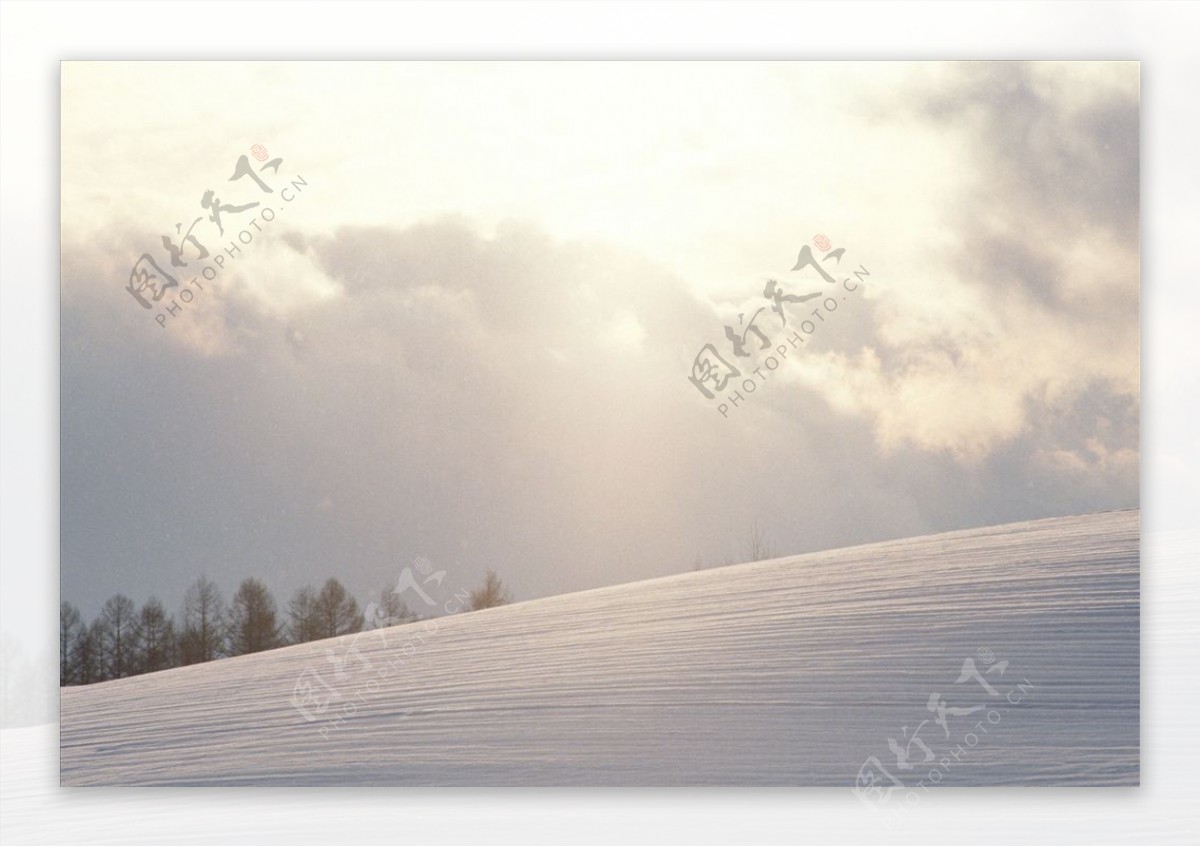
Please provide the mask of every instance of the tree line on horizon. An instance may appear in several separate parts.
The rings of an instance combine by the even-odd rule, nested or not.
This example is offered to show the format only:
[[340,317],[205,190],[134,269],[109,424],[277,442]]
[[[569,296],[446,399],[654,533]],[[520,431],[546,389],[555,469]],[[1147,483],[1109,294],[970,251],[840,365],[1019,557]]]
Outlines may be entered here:
[[[124,593],[109,597],[92,623],[86,623],[78,609],[67,601],[60,602],[60,686],[85,685],[359,632],[367,623],[357,601],[335,577],[327,580],[319,591],[308,585],[296,591],[282,614],[264,582],[252,577],[244,579],[227,605],[217,584],[203,575],[186,590],[179,624],[156,597],[150,597],[140,609]],[[512,596],[490,569],[482,586],[470,592],[464,612],[508,604]],[[393,588],[385,587],[380,593],[375,617],[390,626],[419,620]]]

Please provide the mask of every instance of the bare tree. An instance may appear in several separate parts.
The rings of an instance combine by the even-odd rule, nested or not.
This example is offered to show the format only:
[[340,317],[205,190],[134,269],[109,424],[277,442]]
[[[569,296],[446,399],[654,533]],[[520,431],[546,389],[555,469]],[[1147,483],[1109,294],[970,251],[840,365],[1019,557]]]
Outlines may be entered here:
[[774,558],[775,554],[774,550],[769,547],[764,536],[755,520],[751,525],[749,544],[749,561],[754,562]]
[[329,578],[315,599],[314,613],[319,626],[319,638],[335,637],[343,634],[361,631],[364,621],[356,600],[348,594],[340,582],[333,578]]
[[230,615],[229,650],[232,656],[272,649],[279,645],[280,628],[277,619],[275,602],[264,583],[254,578],[248,578],[240,584],[231,604]]
[[137,652],[136,673],[145,673],[167,669],[175,664],[176,637],[174,623],[159,600],[152,596],[143,606],[138,616],[136,629],[137,643]]
[[107,679],[101,659],[102,628],[100,619],[96,619],[88,626],[80,628],[75,644],[73,655],[74,677],[77,684],[85,685]]
[[76,680],[76,664],[74,655],[78,639],[83,626],[82,619],[78,609],[68,602],[62,601],[60,605],[60,686],[72,685]]
[[108,679],[118,679],[134,674],[136,665],[136,608],[132,600],[123,594],[116,594],[104,603],[100,616],[100,655],[104,676]]
[[420,615],[410,609],[394,587],[387,585],[380,591],[379,602],[375,605],[373,618],[369,623],[376,627],[385,626],[393,626],[420,620]]
[[289,618],[288,631],[289,637],[292,643],[300,643],[315,640],[321,637],[319,623],[316,612],[316,593],[310,586],[306,586],[296,591],[288,605],[288,614]]
[[504,605],[510,603],[512,599],[508,590],[503,584],[495,572],[489,569],[482,586],[471,591],[468,602],[467,611],[472,611]]
[[180,643],[181,663],[185,665],[213,660],[223,655],[225,650],[225,621],[226,615],[223,598],[216,584],[205,576],[200,576],[185,592],[183,630]]

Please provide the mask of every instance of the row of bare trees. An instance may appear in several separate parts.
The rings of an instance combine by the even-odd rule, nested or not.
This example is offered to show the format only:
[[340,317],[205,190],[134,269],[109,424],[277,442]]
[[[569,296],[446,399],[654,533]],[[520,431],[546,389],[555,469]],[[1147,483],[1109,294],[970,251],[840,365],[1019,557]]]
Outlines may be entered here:
[[[108,599],[97,617],[88,625],[76,607],[64,600],[60,605],[60,685],[84,685],[265,650],[357,632],[364,627],[364,616],[357,602],[337,579],[329,578],[318,591],[309,585],[296,591],[283,614],[262,580],[245,578],[228,604],[214,581],[202,576],[187,588],[179,622],[152,596],[139,610],[130,598],[120,593]],[[482,586],[471,593],[465,612],[511,602],[509,592],[491,570]],[[375,622],[400,623],[419,619],[390,586],[381,590]]]

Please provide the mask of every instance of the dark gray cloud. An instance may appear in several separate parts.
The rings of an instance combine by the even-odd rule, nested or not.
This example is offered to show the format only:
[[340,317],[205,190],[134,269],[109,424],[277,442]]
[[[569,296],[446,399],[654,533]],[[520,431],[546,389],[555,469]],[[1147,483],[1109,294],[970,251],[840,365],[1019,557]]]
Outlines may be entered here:
[[[523,599],[744,559],[753,523],[780,554],[1014,519],[1136,504],[1136,477],[1088,472],[1049,480],[1038,451],[1082,449],[1102,408],[1112,421],[1111,442],[1133,439],[1129,410],[1111,410],[1112,397],[1099,391],[979,466],[910,447],[883,453],[870,420],[833,411],[819,394],[782,382],[768,384],[725,421],[685,379],[698,346],[720,339],[723,318],[693,298],[672,272],[605,245],[560,242],[519,224],[486,238],[461,221],[444,220],[409,228],[347,228],[330,235],[287,234],[274,245],[341,287],[341,295],[272,311],[251,296],[257,280],[235,274],[184,318],[206,329],[191,337],[183,325],[160,330],[120,289],[125,243],[138,243],[135,234],[101,245],[64,245],[62,320],[62,591],[90,614],[115,591],[177,604],[187,583],[204,571],[230,592],[244,575],[261,576],[282,600],[302,584],[338,574],[360,597],[385,585],[412,556],[425,555],[466,585],[494,566]],[[868,330],[861,317],[846,325],[855,336]]]
[[1069,296],[1062,284],[1068,276],[1069,248],[1081,240],[1094,242],[1095,251],[1107,250],[1113,243],[1137,253],[1139,212],[1139,99],[1125,90],[1075,82],[1065,67],[1024,62],[962,64],[953,79],[919,99],[914,110],[936,123],[964,127],[973,135],[971,146],[981,180],[963,198],[958,211],[962,249],[959,266],[967,278],[997,286],[1016,286],[1043,304],[1062,307]]
[[338,574],[360,598],[392,581],[405,562],[427,555],[462,586],[493,566],[523,599],[745,559],[754,524],[780,555],[1018,519],[1137,505],[1137,336],[1138,102],[1128,91],[1021,64],[964,64],[929,86],[874,106],[874,119],[943,142],[965,188],[945,212],[946,251],[931,268],[898,267],[895,255],[854,244],[879,280],[935,278],[936,285],[884,286],[838,312],[836,322],[783,371],[805,377],[770,380],[725,420],[686,379],[693,357],[742,311],[763,305],[754,286],[716,309],[696,299],[675,272],[608,243],[560,241],[531,226],[512,222],[487,236],[463,219],[443,218],[412,226],[358,226],[317,234],[278,224],[164,331],[121,290],[132,258],[157,235],[110,222],[100,242],[64,229],[61,325],[62,594],[91,614],[115,591],[177,605],[188,582],[206,572],[229,592],[247,574],[262,577],[281,600],[302,584]]
[[[862,384],[849,407],[873,420],[883,446],[915,445],[928,452],[949,451],[965,461],[992,461],[1011,450],[1065,467],[1092,462],[1099,474],[1127,466],[1126,484],[1136,488],[1136,435],[1127,427],[1112,428],[1105,409],[1137,407],[1139,111],[1135,64],[1080,67],[1069,63],[987,63],[940,65],[926,83],[887,100],[872,99],[866,111],[876,126],[908,126],[915,136],[943,146],[962,186],[947,204],[933,265],[918,272],[937,283],[925,284],[912,269],[892,266],[883,270],[906,277],[868,305],[869,326],[858,325],[832,348],[844,358],[825,357],[825,382],[816,386],[834,401],[852,380]],[[1051,432],[1060,419],[1074,422],[1070,435]]]

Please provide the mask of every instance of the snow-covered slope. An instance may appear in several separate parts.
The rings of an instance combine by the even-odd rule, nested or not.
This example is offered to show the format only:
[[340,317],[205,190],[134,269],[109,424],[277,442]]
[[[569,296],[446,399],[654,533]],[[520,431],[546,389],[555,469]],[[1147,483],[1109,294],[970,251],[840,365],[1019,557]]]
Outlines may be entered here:
[[[1139,512],[1125,511],[964,531],[691,573],[363,633],[348,654],[349,640],[317,642],[61,692],[61,776],[64,785],[853,785],[861,770],[888,785],[1044,785],[1137,784],[1139,772]],[[904,768],[888,741],[907,754]],[[337,678],[330,656],[345,660]]]

